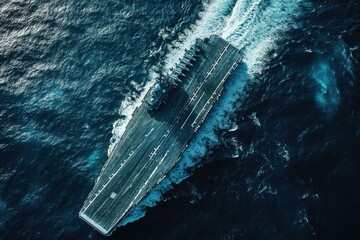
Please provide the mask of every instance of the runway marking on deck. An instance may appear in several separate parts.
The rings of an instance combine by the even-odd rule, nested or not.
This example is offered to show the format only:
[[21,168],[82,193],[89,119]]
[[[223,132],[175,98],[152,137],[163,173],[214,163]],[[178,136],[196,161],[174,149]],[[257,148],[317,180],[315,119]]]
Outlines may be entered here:
[[154,128],[152,128],[149,133],[144,136],[147,137],[153,132]]
[[[132,155],[125,160],[115,172],[112,178],[109,178],[107,182],[98,190],[97,195],[95,193],[95,197],[89,201],[89,204],[85,207],[84,208],[83,212],[85,212],[89,207],[106,187],[111,181],[113,177],[115,177],[120,170],[122,169],[125,164],[130,158]],[[139,148],[140,148],[147,137],[153,132],[154,128],[152,128],[145,136],[142,140],[140,144],[138,145],[134,151],[135,152],[137,152]]]
[[[151,153],[148,155],[149,159],[150,160],[155,156],[158,149],[162,146],[165,141],[167,137],[162,136],[160,142],[156,148],[152,149]],[[173,125],[166,131],[170,134],[175,128],[175,125]],[[140,169],[134,178],[136,178],[147,165],[147,164],[141,169]],[[129,179],[133,178],[133,174],[131,174],[131,177],[130,175]],[[129,185],[126,183],[130,180],[126,181],[125,185]],[[144,154],[145,155],[148,153]],[[150,163],[150,161],[148,162]]]
[[95,214],[94,212],[91,216],[97,215],[96,214],[105,204],[109,198],[106,198],[105,200],[95,212]]
[[[211,75],[214,70],[223,57],[223,56],[227,51],[230,46],[229,42],[222,51],[220,55],[215,62],[211,67],[209,71],[208,71],[206,76],[199,86],[197,87],[193,95],[199,94],[198,93],[206,81]],[[195,106],[192,111],[188,116],[187,118],[183,124],[180,128],[181,129],[183,129],[184,126],[196,106]],[[186,107],[193,101],[189,101],[186,105],[185,107]],[[193,127],[194,121],[191,126]],[[199,113],[198,117],[200,115]]]
[[138,192],[133,199],[133,201],[131,201],[130,205],[133,205],[139,195],[140,195],[144,188],[148,183],[151,178],[155,173],[161,164],[168,154],[169,152],[169,150],[168,150],[163,157],[159,162],[155,168],[147,179],[143,185],[143,186]]
[[[130,204],[120,218],[120,220],[135,203],[135,205],[139,202],[135,199],[139,196],[140,192],[141,194],[142,188],[138,193],[137,195]],[[164,156],[158,164],[156,168],[153,172],[154,174],[156,170],[161,164],[169,152],[169,149]],[[178,138],[177,136],[173,141],[172,145],[171,143],[170,150],[172,146],[177,142]],[[139,171],[138,175],[142,173],[140,172],[142,171],[148,166],[146,165]],[[151,190],[152,188],[152,187],[148,189],[147,192]],[[153,174],[148,178],[149,179],[151,178]],[[155,184],[154,182],[153,187]],[[146,182],[145,184],[147,184]]]
[[154,148],[152,152],[151,152],[149,156],[150,158],[151,160],[153,156],[155,156],[158,150],[162,144],[161,142],[157,147]]
[[188,116],[180,128],[181,129],[183,129],[184,126],[193,112],[194,111],[201,100],[205,93],[204,91],[202,94],[195,105],[194,106],[192,110],[189,114]]
[[[167,137],[165,137],[163,136],[160,141],[160,144],[154,149],[152,149],[151,153],[150,151],[150,155],[148,155],[150,161],[156,155],[156,151],[163,145]],[[131,175],[124,185],[128,185],[127,183],[129,180],[130,179],[136,178],[139,174],[140,175],[143,170],[144,169],[152,162],[148,161],[147,164],[144,165],[143,168],[138,171],[135,177],[131,177],[133,176],[133,174]],[[170,134],[175,129],[176,125],[171,125],[170,129],[167,130],[168,134]],[[170,146],[172,147],[174,144],[174,143]],[[144,154],[145,155],[148,153]]]
[[[234,70],[239,63],[239,61],[236,61],[230,68],[225,75],[216,88],[211,96],[207,102],[204,106],[205,106],[211,102],[209,100],[214,98],[214,95],[218,94],[219,88],[223,87],[224,84],[226,80],[230,75],[233,70],[234,72]],[[191,126],[194,127],[195,127],[196,122],[201,115],[201,114],[204,110],[204,107],[196,118],[192,123]],[[203,118],[205,118],[209,112],[210,110],[209,108],[208,111],[207,109],[203,115]]]
[[[114,155],[116,151],[116,149],[119,145],[118,143],[112,151],[108,159],[105,163],[101,170],[100,174],[97,179],[96,182],[96,184],[104,172],[106,167],[107,167],[108,164],[114,156]],[[149,133],[145,135],[145,137],[149,136],[154,129],[155,128],[152,128]],[[132,152],[134,152],[133,150]]]
[[[197,87],[193,95],[196,95],[200,90],[207,80],[211,75],[213,71],[216,66],[217,65],[213,64],[210,69],[207,73],[207,74],[201,82]],[[228,43],[224,48],[215,62],[215,63],[220,61],[227,50],[229,48],[230,44]],[[192,103],[191,99],[185,104],[186,105],[182,108],[185,109]],[[183,110],[182,111],[178,113],[181,114],[182,114]]]
[[[137,175],[136,176],[140,175],[144,169],[149,165],[147,164],[151,164],[150,160],[149,163],[148,161],[146,165],[145,165],[139,170]],[[125,211],[123,215],[120,218],[125,215],[127,211],[131,208],[134,203],[134,201],[133,200]],[[167,152],[160,162],[159,161],[158,166],[160,165],[165,158],[169,151],[167,151]],[[173,141],[173,142],[170,147],[171,148],[175,143],[178,139],[177,136]],[[172,126],[169,131],[171,132],[172,131],[175,129],[175,126]],[[165,140],[165,138],[164,137],[161,141],[161,144],[158,146],[162,145]],[[130,176],[126,183],[123,185],[127,185],[127,182],[133,177],[131,176]],[[128,189],[127,187],[126,191]]]

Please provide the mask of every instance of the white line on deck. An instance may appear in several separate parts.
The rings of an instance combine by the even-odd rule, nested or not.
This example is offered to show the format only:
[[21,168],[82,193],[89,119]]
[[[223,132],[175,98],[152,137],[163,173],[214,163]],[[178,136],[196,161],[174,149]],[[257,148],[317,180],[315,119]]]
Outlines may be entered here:
[[[230,75],[233,70],[234,72],[234,68],[235,69],[239,62],[237,60],[231,67],[223,78],[220,82],[220,83],[216,88],[211,96],[207,102],[204,106],[205,106],[210,103],[210,99],[212,99],[214,98],[214,94],[215,96],[219,90],[224,84],[226,80]],[[191,126],[194,127],[196,122],[201,115],[201,114],[204,110],[204,107],[200,112],[198,116],[196,118],[192,123]],[[208,114],[209,110],[206,110],[204,116],[206,116]]]
[[194,106],[192,110],[189,114],[188,116],[180,128],[181,129],[183,129],[184,126],[195,109],[201,100],[205,93],[206,92],[203,92],[196,104]]
[[148,183],[151,177],[153,177],[153,176],[161,164],[168,154],[169,152],[169,150],[168,150],[163,157],[159,162],[158,164],[147,179],[143,185],[143,187],[141,188],[133,199],[133,200],[130,204],[130,206],[134,204],[134,200],[135,202],[137,198],[143,190],[144,188]]
[[[92,203],[100,194],[110,182],[111,182],[112,178],[109,178],[108,180],[98,192],[97,195],[95,193],[95,197],[91,200],[90,200],[88,205],[84,208],[83,212],[85,212]],[[142,144],[149,135],[151,134],[154,129],[153,127],[149,132],[150,133],[146,134],[141,143],[141,144],[139,144],[135,150],[135,153],[142,145]],[[131,156],[129,156],[122,164],[118,170],[116,170],[113,176],[114,178],[116,175],[122,168]]]
[[[215,62],[211,67],[207,74],[195,90],[193,95],[197,95],[201,88],[205,83],[212,73],[217,64],[222,58],[225,53],[228,49],[230,45],[231,44],[227,44],[224,48],[219,56]],[[191,99],[185,104],[186,105],[182,108],[185,109],[192,103]],[[182,111],[178,113],[181,114],[183,110]]]

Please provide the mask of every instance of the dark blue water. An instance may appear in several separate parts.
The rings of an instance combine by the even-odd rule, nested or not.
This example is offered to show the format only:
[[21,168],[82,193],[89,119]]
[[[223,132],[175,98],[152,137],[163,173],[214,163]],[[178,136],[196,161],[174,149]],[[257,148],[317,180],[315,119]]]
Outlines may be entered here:
[[229,1],[74,1],[0,1],[0,239],[106,239],[78,218],[78,213],[113,145],[119,137],[134,107],[154,78],[152,67],[161,61],[169,67],[196,38],[217,33],[242,50],[245,59],[230,80],[222,97],[205,125],[193,142],[184,157],[164,181],[140,205],[109,239],[360,239],[360,104],[359,74],[360,4],[356,1],[253,1],[247,0]]

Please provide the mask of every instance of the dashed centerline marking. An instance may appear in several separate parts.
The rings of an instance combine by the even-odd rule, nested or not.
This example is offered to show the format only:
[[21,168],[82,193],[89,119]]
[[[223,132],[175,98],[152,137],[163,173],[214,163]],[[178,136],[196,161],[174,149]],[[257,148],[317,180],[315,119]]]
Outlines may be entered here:
[[195,105],[194,106],[192,110],[189,114],[188,116],[180,128],[181,129],[183,129],[184,126],[188,120],[195,109],[201,100],[205,93],[204,91],[202,94]]

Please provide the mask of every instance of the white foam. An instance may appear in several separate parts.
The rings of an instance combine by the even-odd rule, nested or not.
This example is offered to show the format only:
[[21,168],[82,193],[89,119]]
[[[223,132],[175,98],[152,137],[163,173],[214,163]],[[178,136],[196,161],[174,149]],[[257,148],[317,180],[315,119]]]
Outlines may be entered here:
[[257,113],[256,112],[252,112],[249,116],[250,119],[252,119],[255,125],[260,127],[261,125],[259,118],[257,117]]
[[[296,26],[293,21],[301,12],[301,1],[297,0],[279,1],[266,1],[256,0],[246,4],[247,1],[238,1],[235,6],[230,18],[230,22],[224,30],[222,36],[230,42],[242,50],[244,57],[243,61],[245,62],[249,70],[249,73],[253,75],[261,73],[266,55],[269,50],[276,48],[276,41],[280,38],[282,33],[294,26]],[[235,21],[240,18],[239,22]],[[267,4],[265,8],[264,4]],[[248,6],[247,8],[242,6]]]
[[185,30],[176,40],[167,46],[170,51],[167,55],[165,59],[165,67],[169,69],[175,66],[175,65],[184,54],[185,53],[185,49],[189,49],[195,42],[196,38],[203,38],[208,37],[213,34],[220,34],[226,23],[233,4],[234,0],[215,0],[210,4],[205,4],[204,9],[205,9],[200,15],[200,19],[195,22],[190,28]]
[[[255,74],[261,73],[264,60],[269,50],[275,48],[276,40],[280,38],[280,34],[288,29],[293,19],[300,11],[300,0],[268,1],[263,1],[259,0],[251,1],[239,0],[235,4],[231,1],[226,1],[216,0],[205,6],[205,10],[201,15],[201,19],[194,23],[192,27],[184,32],[177,40],[168,46],[170,50],[168,54],[165,58],[165,67],[169,69],[174,66],[178,59],[182,57],[184,51],[194,43],[196,38],[203,38],[208,37],[213,34],[218,34],[234,45],[241,49],[245,56],[243,62],[230,78],[220,99],[197,134],[192,140],[178,164],[169,172],[168,176],[149,193],[147,197],[138,204],[131,212],[128,217],[121,222],[119,226],[123,226],[144,216],[146,207],[154,206],[160,200],[163,193],[172,188],[172,184],[180,182],[189,176],[187,169],[194,167],[205,154],[215,146],[219,144],[219,139],[216,133],[216,129],[230,129],[233,125],[230,121],[230,117],[238,108],[242,98],[246,96],[243,90],[246,83],[254,80]],[[266,3],[268,6],[261,6]]]

